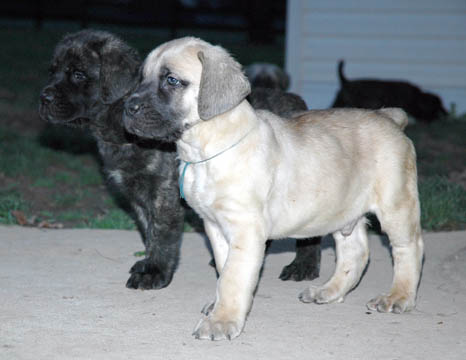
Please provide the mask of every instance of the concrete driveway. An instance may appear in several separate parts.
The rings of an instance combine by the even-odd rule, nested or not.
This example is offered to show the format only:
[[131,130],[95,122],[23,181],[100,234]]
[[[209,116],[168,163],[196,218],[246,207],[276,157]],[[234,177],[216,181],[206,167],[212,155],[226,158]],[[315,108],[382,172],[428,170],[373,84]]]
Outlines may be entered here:
[[[171,285],[166,290],[138,291],[125,288],[129,268],[136,260],[132,253],[143,249],[138,233],[134,231],[92,230],[43,230],[28,228],[0,226],[0,359],[201,359],[307,359],[466,359],[466,232],[424,233],[426,257],[423,275],[419,291],[417,308],[411,313],[400,315],[375,313],[367,310],[365,304],[370,298],[389,289],[392,275],[389,251],[383,238],[371,236],[371,261],[359,286],[348,295],[344,303],[328,305],[302,304],[296,297],[309,282],[284,282],[278,279],[281,268],[293,259],[293,241],[274,242],[265,262],[263,273],[251,312],[242,335],[233,341],[217,342],[195,340],[190,334],[200,317],[200,309],[215,296],[215,271],[209,266],[210,254],[204,238],[200,234],[186,233],[183,240],[180,265]],[[321,276],[312,283],[323,283],[333,271],[335,257],[332,240],[327,237],[324,242]]]

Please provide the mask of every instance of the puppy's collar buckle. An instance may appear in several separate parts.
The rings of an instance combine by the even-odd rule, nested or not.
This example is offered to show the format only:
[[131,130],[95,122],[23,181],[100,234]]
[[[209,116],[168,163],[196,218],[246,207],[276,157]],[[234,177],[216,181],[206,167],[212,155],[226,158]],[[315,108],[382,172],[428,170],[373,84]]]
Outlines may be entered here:
[[189,165],[194,164],[192,165],[203,163],[213,159],[217,157],[236,146],[237,145],[250,134],[253,129],[253,128],[250,130],[237,141],[227,148],[212,156],[206,159],[201,160],[197,161],[186,161],[182,159],[180,159],[180,160],[185,163],[183,170],[179,179],[179,185],[180,197],[185,200],[184,189],[184,180],[186,171]]

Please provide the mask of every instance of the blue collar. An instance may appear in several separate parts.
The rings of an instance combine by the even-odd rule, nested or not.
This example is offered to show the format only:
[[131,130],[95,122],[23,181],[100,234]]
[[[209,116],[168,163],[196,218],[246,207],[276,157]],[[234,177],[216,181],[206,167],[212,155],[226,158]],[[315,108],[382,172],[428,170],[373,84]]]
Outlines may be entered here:
[[205,159],[198,161],[191,161],[193,162],[182,160],[181,158],[180,160],[185,163],[182,173],[179,179],[179,185],[180,197],[185,200],[184,191],[184,179],[186,171],[189,165],[194,164],[192,165],[203,163],[215,158],[219,156],[237,145],[245,138],[246,138],[253,129],[251,129],[243,136],[236,142],[227,148],[212,156],[206,159]]

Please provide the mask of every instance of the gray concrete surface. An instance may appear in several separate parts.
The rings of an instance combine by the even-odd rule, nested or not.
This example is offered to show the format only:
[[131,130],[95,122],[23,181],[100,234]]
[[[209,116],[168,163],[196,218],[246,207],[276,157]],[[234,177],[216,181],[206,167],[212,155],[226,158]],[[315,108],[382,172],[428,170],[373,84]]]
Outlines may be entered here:
[[[389,288],[392,274],[389,252],[382,237],[370,236],[371,258],[369,266],[359,286],[348,295],[344,303],[328,305],[302,304],[296,297],[308,283],[284,282],[278,279],[281,268],[293,259],[293,243],[289,241],[275,242],[267,258],[253,307],[242,336],[230,342],[215,342],[195,340],[190,334],[200,317],[200,309],[214,296],[216,279],[213,269],[208,266],[210,256],[205,240],[198,234],[184,234],[180,265],[171,285],[166,289],[151,291],[137,291],[124,288],[129,268],[136,261],[132,253],[143,249],[137,232],[105,230],[47,230],[2,226],[0,230],[0,359],[223,359],[459,359],[466,359],[466,232],[424,234],[426,258],[416,309],[412,313],[400,315],[369,312],[365,307],[366,301]],[[331,239],[326,238],[323,251],[321,277],[313,282],[318,284],[326,280],[333,270],[335,257]]]

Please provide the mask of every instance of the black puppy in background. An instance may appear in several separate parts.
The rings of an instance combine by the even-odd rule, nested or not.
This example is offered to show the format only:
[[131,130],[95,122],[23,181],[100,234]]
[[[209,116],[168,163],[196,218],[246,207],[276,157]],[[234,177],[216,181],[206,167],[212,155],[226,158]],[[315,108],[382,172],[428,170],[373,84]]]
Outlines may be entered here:
[[421,91],[419,87],[404,81],[391,81],[371,79],[348,80],[343,73],[344,62],[342,59],[338,65],[338,73],[341,87],[337,94],[332,107],[337,108],[346,107],[350,107],[370,109],[379,109],[385,107],[398,107],[402,108],[411,116],[420,121],[431,122],[447,115],[446,111],[439,96],[431,93]]
[[68,35],[57,44],[50,69],[49,83],[42,91],[40,97],[40,117],[49,122],[71,126],[88,127],[96,140],[103,165],[103,171],[107,180],[130,205],[145,246],[146,258],[136,262],[132,268],[126,286],[135,289],[157,289],[165,287],[170,283],[177,265],[184,220],[184,212],[179,199],[177,161],[173,146],[146,140],[142,141],[126,133],[122,124],[124,97],[136,85],[139,76],[140,58],[136,51],[114,35],[103,31],[84,30]]
[[[265,63],[257,63],[246,67],[245,72],[251,84],[251,92],[247,99],[255,109],[263,109],[268,110],[283,117],[292,119],[293,115],[308,110],[306,103],[300,96],[286,91],[290,81],[288,75],[276,65]],[[314,279],[318,277],[320,272],[321,252],[321,236],[312,238],[296,240],[296,257],[290,264],[284,267],[279,277],[283,280],[292,280],[297,281]]]

